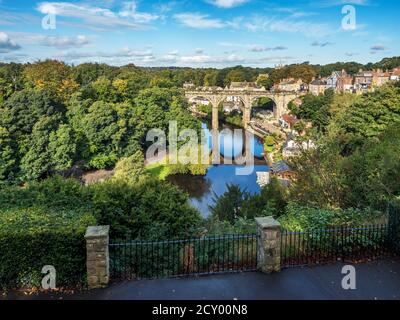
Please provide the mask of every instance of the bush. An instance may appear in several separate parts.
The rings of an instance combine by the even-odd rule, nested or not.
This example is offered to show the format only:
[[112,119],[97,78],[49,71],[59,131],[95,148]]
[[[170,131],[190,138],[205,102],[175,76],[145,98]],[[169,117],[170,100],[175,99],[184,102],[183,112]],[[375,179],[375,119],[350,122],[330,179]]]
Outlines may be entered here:
[[317,229],[332,228],[343,226],[357,226],[382,223],[386,223],[386,217],[382,213],[366,209],[362,210],[350,208],[348,209],[321,209],[297,204],[292,202],[287,205],[285,215],[284,215],[278,219],[282,226],[284,228],[290,231],[301,231]]
[[1,254],[0,273],[0,288],[33,287],[39,287],[44,275],[40,273],[44,265],[53,265],[56,270],[56,287],[84,285],[86,270],[86,259],[84,234],[87,226],[95,224],[95,220],[92,214],[66,210],[62,211],[36,207],[28,207],[19,209],[0,209],[0,250]]
[[120,237],[124,239],[128,237],[135,239],[156,240],[179,239],[195,236],[198,230],[201,221],[201,217],[198,211],[189,205],[188,200],[188,196],[176,187],[166,182],[160,181],[156,179],[149,179],[135,186],[130,185],[123,181],[115,180],[90,186],[89,191],[94,214],[97,219],[99,224],[106,225],[111,225],[111,237],[115,239]]

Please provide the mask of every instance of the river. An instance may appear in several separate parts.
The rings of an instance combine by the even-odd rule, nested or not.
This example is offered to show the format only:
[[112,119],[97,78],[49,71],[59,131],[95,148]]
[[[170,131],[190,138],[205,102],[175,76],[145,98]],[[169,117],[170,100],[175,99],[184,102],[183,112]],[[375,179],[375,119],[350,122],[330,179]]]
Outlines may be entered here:
[[[257,183],[256,171],[267,171],[268,167],[263,159],[263,143],[260,138],[254,137],[251,141],[253,148],[252,148],[255,160],[255,164],[253,172],[249,175],[236,175],[236,169],[244,166],[234,165],[229,165],[223,164],[211,166],[205,176],[177,175],[169,176],[167,180],[178,186],[189,194],[190,198],[190,203],[199,210],[205,218],[210,214],[209,206],[213,203],[214,194],[221,195],[228,190],[226,184],[235,184],[253,194],[259,193],[261,189]],[[237,155],[241,153],[244,148],[244,135],[232,137],[232,135],[227,135],[225,131],[220,134],[220,153],[222,157]],[[204,122],[203,129],[208,139],[208,148],[212,148],[211,136],[207,126]],[[224,125],[222,129],[239,129],[232,126]]]

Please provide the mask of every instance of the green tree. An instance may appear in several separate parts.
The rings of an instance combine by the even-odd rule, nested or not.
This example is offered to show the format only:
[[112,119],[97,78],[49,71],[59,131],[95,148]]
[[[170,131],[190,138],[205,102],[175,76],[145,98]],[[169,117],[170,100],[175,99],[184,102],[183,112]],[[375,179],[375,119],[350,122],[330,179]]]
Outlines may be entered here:
[[216,217],[221,221],[229,221],[232,225],[238,217],[244,217],[243,215],[242,208],[246,200],[248,200],[250,196],[249,192],[244,191],[237,185],[231,184],[227,184],[227,190],[223,195],[219,196],[214,193],[213,200],[212,198],[213,204],[209,206],[210,211],[214,217]]
[[17,170],[17,156],[15,148],[15,143],[6,128],[0,126],[0,184],[7,181],[13,181],[15,174]]
[[148,176],[145,169],[144,164],[144,157],[141,151],[137,151],[132,155],[125,158],[121,158],[117,163],[114,172],[114,179],[122,180],[128,183],[133,185],[144,180]]
[[50,171],[52,164],[52,155],[49,149],[50,137],[52,131],[56,130],[57,126],[57,122],[54,118],[48,117],[42,117],[33,127],[32,133],[29,137],[29,142],[26,153],[23,156],[21,160],[21,166],[22,176],[25,181],[33,181],[45,176]]
[[121,137],[119,133],[120,128],[118,124],[118,114],[114,104],[101,101],[97,101],[91,105],[84,119],[84,127],[86,136],[88,140],[91,157],[89,164],[89,166],[100,169],[113,165],[117,159],[120,149],[119,150],[120,145],[119,144]]
[[76,153],[77,151],[76,140],[72,130],[69,126],[65,124],[61,124],[56,131],[51,131],[49,139],[49,147],[48,147],[51,158],[52,169],[56,171],[62,171],[71,168],[77,155]]

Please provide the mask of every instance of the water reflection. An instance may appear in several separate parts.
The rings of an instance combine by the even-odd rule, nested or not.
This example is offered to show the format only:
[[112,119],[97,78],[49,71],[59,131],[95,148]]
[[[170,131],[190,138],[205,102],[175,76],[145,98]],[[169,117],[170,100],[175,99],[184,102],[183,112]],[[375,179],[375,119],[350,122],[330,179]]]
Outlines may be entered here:
[[[263,159],[263,143],[261,139],[256,136],[252,136],[250,140],[251,141],[246,141],[246,137],[245,132],[243,129],[228,125],[224,125],[219,133],[219,140],[220,154],[223,158],[227,158],[229,159],[237,157],[245,153],[246,148],[251,151],[251,153],[255,158],[259,159]],[[212,140],[212,135],[206,123],[203,123],[202,126],[206,139],[206,143],[205,150],[206,148],[210,153],[213,145]],[[250,146],[246,146],[246,142],[250,143]],[[239,130],[235,134],[235,129]]]
[[260,193],[261,189],[257,183],[256,171],[268,171],[268,165],[256,165],[255,169],[251,175],[236,175],[236,169],[240,166],[234,165],[215,165],[210,168],[205,176],[200,176],[178,175],[168,177],[168,181],[169,181],[178,186],[189,194],[190,198],[190,203],[200,211],[206,218],[210,212],[208,206],[212,204],[212,199],[214,194],[221,195],[228,190],[227,189],[226,184],[235,184],[253,194]]
[[[257,183],[256,171],[267,171],[268,167],[263,159],[263,145],[262,140],[253,136],[250,140],[252,153],[256,161],[253,172],[249,175],[236,175],[236,169],[242,166],[236,165],[226,165],[224,164],[211,166],[205,176],[176,175],[167,177],[170,182],[178,186],[189,194],[190,198],[190,203],[195,207],[199,209],[203,216],[208,216],[210,212],[209,207],[212,203],[214,193],[219,196],[228,190],[226,184],[235,184],[253,194],[259,193],[261,189]],[[234,127],[225,125],[220,132],[219,137],[220,154],[224,158],[229,158],[243,154],[246,149],[246,141],[244,131],[243,134],[234,136],[223,129],[231,129],[233,133]],[[203,129],[207,140],[205,148],[212,151],[212,138],[211,133],[206,124],[204,122]]]

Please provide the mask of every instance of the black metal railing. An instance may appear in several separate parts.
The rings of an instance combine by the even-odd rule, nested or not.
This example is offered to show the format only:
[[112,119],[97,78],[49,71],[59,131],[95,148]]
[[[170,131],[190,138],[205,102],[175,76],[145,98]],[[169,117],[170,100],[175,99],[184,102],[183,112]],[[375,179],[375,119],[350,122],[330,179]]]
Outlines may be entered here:
[[395,201],[397,202],[391,202],[388,207],[389,220],[390,236],[392,240],[392,250],[398,254],[400,254],[400,201]]
[[183,240],[151,241],[112,241],[109,246],[110,252],[110,271],[112,279],[143,279],[192,275],[211,274],[215,273],[247,271],[255,270],[257,267],[257,234],[250,234],[248,235],[229,235]]
[[311,265],[315,265],[335,263],[339,261],[344,262],[354,263],[374,260],[387,257],[392,255],[391,246],[393,242],[390,230],[389,225],[378,225],[364,226],[356,228],[345,227],[319,230],[311,230],[303,232],[296,232],[282,231],[281,242],[281,264],[282,268]]

